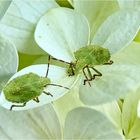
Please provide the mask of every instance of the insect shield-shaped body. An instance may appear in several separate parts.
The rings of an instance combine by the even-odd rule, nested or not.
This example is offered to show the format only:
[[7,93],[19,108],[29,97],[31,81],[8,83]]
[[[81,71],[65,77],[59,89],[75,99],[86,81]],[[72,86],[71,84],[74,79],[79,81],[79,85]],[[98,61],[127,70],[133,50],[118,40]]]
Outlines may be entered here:
[[[108,49],[101,47],[97,45],[88,45],[90,46],[83,47],[78,50],[75,53],[74,51],[74,55],[76,59],[76,61],[69,63],[68,74],[70,76],[76,75],[82,70],[85,77],[84,84],[85,85],[87,81],[91,87],[89,80],[90,81],[94,80],[96,76],[102,76],[102,75],[99,71],[94,68],[94,66],[99,65],[112,64],[113,62],[114,61],[110,60],[110,53]],[[91,70],[92,70],[97,73],[96,74],[92,74]]]
[[80,48],[81,49],[77,50],[74,54],[77,61],[76,68],[78,70],[80,70],[86,65],[90,66],[88,67],[93,67],[97,65],[101,65],[109,61],[110,59],[110,54],[108,49],[104,48],[101,47],[96,45],[97,46],[90,45],[89,46]]
[[[5,98],[9,101],[15,103],[23,103],[23,106],[25,106],[27,102],[33,99],[34,101],[39,102],[38,95],[39,97],[42,93],[43,92],[47,94],[52,96],[51,94],[44,91],[43,91],[45,86],[46,87],[49,83],[50,85],[50,79],[45,77],[41,77],[34,73],[30,73],[23,75],[14,79],[8,83],[5,87],[3,91],[4,91]],[[19,107],[17,105],[13,105],[10,110],[13,110],[11,109],[15,106]]]
[[[16,74],[15,73],[15,77],[10,80],[3,89],[2,93],[0,97],[0,104],[5,107],[10,109],[11,111],[14,107],[15,110],[20,110],[20,106],[21,107],[24,109],[29,108],[33,108],[38,106],[33,104],[39,104],[39,106],[47,103],[51,103],[52,101],[57,99],[59,98],[69,91],[69,87],[71,88],[75,80],[74,78],[69,81],[69,83],[65,82],[62,81],[66,79],[64,77],[66,70],[65,68],[58,68],[60,67],[50,65],[50,72],[48,76],[48,69],[46,74],[46,65],[35,65],[26,68],[20,71]],[[64,83],[65,86],[61,86],[61,83],[61,82]],[[60,73],[59,74],[58,77],[56,72]],[[4,98],[5,100],[3,101],[2,99]],[[6,106],[8,103],[8,107]],[[63,77],[63,79],[60,78]],[[60,83],[60,84],[56,84],[59,83]],[[6,104],[5,102],[6,99]],[[34,107],[29,107],[32,106]],[[43,76],[44,74],[44,78]]]

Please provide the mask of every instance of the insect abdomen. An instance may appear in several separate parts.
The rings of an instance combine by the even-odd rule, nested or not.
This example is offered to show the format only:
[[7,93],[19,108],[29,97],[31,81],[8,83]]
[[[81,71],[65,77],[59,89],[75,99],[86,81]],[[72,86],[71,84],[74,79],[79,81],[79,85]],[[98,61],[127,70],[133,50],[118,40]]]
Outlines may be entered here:
[[108,61],[110,58],[110,54],[108,50],[108,49],[95,45],[88,45],[90,46],[83,47],[78,50],[74,53],[75,55],[76,60],[78,60],[80,64],[84,66],[84,65],[88,64],[86,65],[91,65],[93,66],[103,64],[107,62],[108,62]]
[[42,83],[39,82],[40,78],[38,75],[31,73],[27,74],[26,74],[22,76],[16,78],[7,84],[3,91],[6,99],[11,102],[22,103],[28,102],[29,101],[39,96],[42,92],[44,87],[43,87]]
[[21,90],[15,90],[17,89],[12,90],[9,88],[4,89],[5,98],[9,101],[12,102],[20,103],[24,103],[29,101],[39,96],[41,93],[43,89],[38,88],[36,87],[37,88],[26,86],[18,88]]

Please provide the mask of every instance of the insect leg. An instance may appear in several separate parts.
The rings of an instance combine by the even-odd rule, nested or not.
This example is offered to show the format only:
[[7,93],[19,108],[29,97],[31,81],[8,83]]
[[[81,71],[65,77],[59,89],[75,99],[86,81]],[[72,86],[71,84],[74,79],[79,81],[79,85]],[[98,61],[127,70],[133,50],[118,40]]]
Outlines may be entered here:
[[67,87],[61,86],[63,85],[53,84],[47,84],[46,86],[50,85],[55,86],[61,87],[69,90],[69,88]]
[[90,81],[87,76],[85,70],[87,67],[86,65],[82,70],[84,75],[86,79],[84,81],[84,85],[85,85],[87,81],[90,87],[91,86],[90,82],[88,81]]
[[37,97],[33,99],[35,102],[39,103],[39,98]]
[[94,74],[92,78],[93,81],[97,76],[102,76],[102,73],[101,73],[97,70],[95,68],[91,67],[97,74]]
[[64,60],[57,59],[53,57],[51,59],[55,60],[68,64],[70,64],[70,62],[62,61]]
[[72,76],[75,75],[73,67],[74,67],[74,64],[71,62],[67,62],[63,60],[57,59],[52,57],[51,59],[59,61],[66,64],[69,64],[70,69],[71,67],[72,73],[72,74],[68,76]]
[[109,62],[103,64],[106,65],[112,65],[114,63],[111,59]]
[[49,69],[51,57],[49,54],[48,59],[48,65],[46,74],[46,78],[48,75]]
[[72,71],[72,75],[74,75],[73,64],[74,63],[70,63],[59,59],[54,58],[49,55],[48,60],[48,65],[46,75],[47,78],[49,70],[50,62],[51,59],[59,61],[64,63],[69,64]]
[[[90,79],[88,79],[89,82],[93,80],[93,78],[92,74],[90,70],[90,68],[87,64],[87,68],[86,66],[88,74]],[[91,85],[90,84],[90,86],[91,86]]]
[[22,104],[24,105],[13,105],[10,107],[10,111],[12,111],[13,107],[23,107],[27,104],[25,103]]
[[71,68],[72,74],[69,74],[69,76],[71,76],[75,75],[74,70],[74,64],[72,63],[70,63],[69,66]]
[[52,97],[54,96],[50,93],[45,91],[43,91],[44,94],[49,95]]
[[88,74],[90,78],[90,80],[92,80],[92,74],[88,66],[87,67]]

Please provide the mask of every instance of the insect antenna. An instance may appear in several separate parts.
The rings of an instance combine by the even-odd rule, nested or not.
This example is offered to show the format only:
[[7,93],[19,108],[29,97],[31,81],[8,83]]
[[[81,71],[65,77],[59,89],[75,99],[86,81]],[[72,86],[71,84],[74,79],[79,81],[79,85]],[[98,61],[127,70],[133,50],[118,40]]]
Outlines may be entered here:
[[50,59],[55,60],[69,65],[69,69],[70,68],[72,72],[69,76],[71,76],[75,75],[74,70],[75,65],[77,64],[77,60],[76,59],[76,63],[64,61],[65,60],[58,59],[53,57]]
[[66,64],[70,64],[70,63],[56,58],[52,57],[51,59],[58,61],[59,61]]
[[49,70],[50,63],[51,57],[49,54],[48,59],[48,63],[46,75],[45,77],[47,78]]
[[52,86],[56,86],[64,88],[69,90],[69,88],[61,85],[53,84],[48,84],[45,86],[51,85]]

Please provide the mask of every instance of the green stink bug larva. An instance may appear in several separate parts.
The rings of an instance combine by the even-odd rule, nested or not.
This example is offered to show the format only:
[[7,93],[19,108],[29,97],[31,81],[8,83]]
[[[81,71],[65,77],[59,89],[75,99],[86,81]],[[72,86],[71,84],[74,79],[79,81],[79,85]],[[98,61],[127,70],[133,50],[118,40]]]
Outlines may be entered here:
[[[3,92],[6,99],[7,100],[10,102],[15,103],[17,103],[17,105],[12,105],[10,108],[11,111],[13,107],[24,107],[28,101],[33,100],[38,103],[39,102],[39,98],[38,97],[43,93],[45,94],[53,97],[54,96],[50,93],[45,91],[44,88],[49,85],[54,86],[58,86],[63,88],[70,89],[68,88],[60,85],[54,84],[52,84],[50,79],[48,77],[49,65],[49,61],[48,64],[46,75],[45,77],[40,77],[40,76],[36,74],[31,72],[20,76],[12,80],[4,87]],[[22,105],[18,105],[19,103],[21,104],[22,102]],[[50,57],[49,55],[49,59],[50,61]]]
[[[67,71],[69,76],[72,76],[79,73],[79,71],[83,70],[82,71],[85,77],[84,84],[85,85],[87,81],[91,87],[90,81],[94,80],[96,76],[102,76],[102,75],[99,71],[94,68],[94,66],[99,65],[110,65],[114,62],[111,60],[110,59],[110,53],[108,49],[106,48],[101,47],[97,45],[88,45],[90,46],[83,47],[78,50],[75,53],[74,51],[74,55],[76,59],[74,62],[65,62],[65,61],[54,58],[51,59],[57,60],[63,62],[67,64],[69,64],[68,71]],[[91,70],[92,70],[97,73],[96,74],[92,74]],[[86,71],[87,69],[87,73]]]

